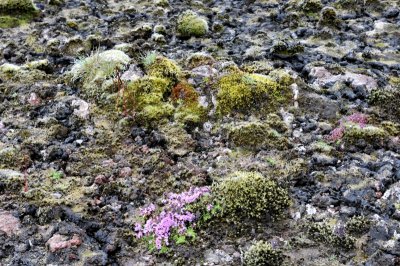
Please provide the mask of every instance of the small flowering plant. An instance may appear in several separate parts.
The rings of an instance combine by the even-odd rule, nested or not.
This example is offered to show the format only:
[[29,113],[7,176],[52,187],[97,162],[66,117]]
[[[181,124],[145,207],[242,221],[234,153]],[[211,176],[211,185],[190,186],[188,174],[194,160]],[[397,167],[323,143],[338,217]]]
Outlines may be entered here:
[[[152,204],[140,209],[140,221],[135,224],[136,238],[143,239],[147,242],[150,251],[157,249],[162,253],[167,251],[172,239],[176,244],[182,244],[186,243],[188,239],[193,240],[197,237],[194,230],[197,221],[202,221],[206,219],[210,219],[212,215],[216,210],[215,206],[211,204],[210,187],[192,187],[187,191],[180,193],[169,193],[162,202],[164,205],[158,209],[156,205]],[[204,203],[205,200],[207,204],[198,205],[200,201]],[[206,213],[210,217],[204,217]]]
[[345,133],[346,129],[346,126],[350,125],[353,126],[355,125],[364,128],[368,122],[368,116],[364,114],[360,113],[354,113],[354,114],[347,116],[343,117],[339,122],[339,126],[332,130],[329,136],[328,135],[328,140],[333,141],[340,141],[343,137]]

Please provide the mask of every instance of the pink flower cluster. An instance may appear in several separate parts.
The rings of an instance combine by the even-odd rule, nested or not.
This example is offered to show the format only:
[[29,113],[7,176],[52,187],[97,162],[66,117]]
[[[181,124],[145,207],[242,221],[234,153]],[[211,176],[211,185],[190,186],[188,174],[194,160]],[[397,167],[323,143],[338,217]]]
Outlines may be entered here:
[[359,113],[354,113],[354,114],[342,118],[339,122],[339,126],[332,130],[328,139],[332,141],[337,141],[341,139],[344,135],[345,131],[345,127],[344,123],[347,122],[355,123],[356,124],[362,128],[365,127],[368,121],[368,117],[366,115]]
[[140,209],[140,213],[146,220],[145,224],[137,223],[135,225],[136,238],[141,238],[144,236],[150,236],[154,235],[155,244],[157,249],[161,249],[163,245],[169,246],[169,238],[172,232],[176,229],[179,234],[185,233],[187,229],[187,224],[194,222],[196,218],[194,214],[186,210],[185,211],[185,206],[196,201],[205,194],[209,193],[210,191],[209,187],[194,187],[196,188],[191,188],[187,191],[179,194],[174,193],[170,193],[167,198],[163,201],[164,205],[160,213],[155,212],[156,207],[153,203],[144,208]]

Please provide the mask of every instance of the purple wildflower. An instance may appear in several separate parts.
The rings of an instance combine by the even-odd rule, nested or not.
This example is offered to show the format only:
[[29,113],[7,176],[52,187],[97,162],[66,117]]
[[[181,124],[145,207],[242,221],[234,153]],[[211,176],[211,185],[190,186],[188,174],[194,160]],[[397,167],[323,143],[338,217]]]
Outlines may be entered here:
[[144,236],[154,235],[156,248],[161,249],[163,245],[169,245],[169,238],[172,232],[175,230],[180,234],[186,233],[187,228],[187,224],[193,223],[197,217],[194,214],[186,210],[185,211],[185,206],[196,201],[205,194],[210,192],[209,187],[191,187],[188,191],[180,193],[170,193],[163,202],[165,205],[162,210],[162,211],[157,214],[155,213],[156,207],[153,203],[147,207],[140,209],[140,214],[148,219],[143,226],[139,223],[135,224],[135,229],[137,238],[140,238]]
[[213,207],[213,205],[212,204],[208,204],[206,208],[207,208],[207,211],[211,211]]
[[147,216],[151,215],[154,211],[156,207],[154,204],[150,204],[150,205],[144,208],[141,208],[140,211],[141,215],[146,216]]
[[143,237],[143,229],[141,224],[140,223],[136,223],[135,225],[135,229],[134,229],[136,233],[136,237],[139,239]]
[[359,113],[355,113],[351,115],[344,118],[349,122],[355,123],[358,124],[362,129],[366,125],[368,121],[368,117],[366,115]]
[[330,132],[329,140],[333,141],[337,141],[341,139],[342,138],[344,134],[345,128],[343,125],[340,125],[340,126],[332,130],[331,134]]

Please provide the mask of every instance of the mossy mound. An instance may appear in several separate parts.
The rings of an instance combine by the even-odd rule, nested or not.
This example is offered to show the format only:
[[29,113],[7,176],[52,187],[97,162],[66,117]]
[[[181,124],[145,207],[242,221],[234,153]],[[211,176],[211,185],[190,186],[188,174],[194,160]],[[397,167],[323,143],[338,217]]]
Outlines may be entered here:
[[146,76],[130,83],[129,83],[124,93],[125,102],[125,108],[129,111],[136,114],[139,122],[148,125],[155,123],[161,123],[163,119],[169,118],[174,113],[174,107],[169,103],[165,101],[171,90],[170,82],[168,80],[161,78],[149,76]]
[[273,249],[269,243],[262,241],[258,241],[249,248],[247,252],[245,252],[243,260],[243,265],[248,266],[278,266],[282,265],[284,259],[281,251],[279,250]]
[[351,124],[347,125],[346,124],[346,128],[344,136],[344,140],[345,142],[354,144],[361,140],[371,144],[381,143],[383,141],[389,136],[388,132],[382,128],[370,125],[364,126],[366,127],[361,127],[357,125]]
[[321,0],[304,0],[301,5],[302,10],[307,13],[315,13],[320,11],[323,7]]
[[290,40],[285,39],[281,39],[274,42],[273,45],[270,50],[271,53],[277,56],[286,58],[287,57],[291,57],[304,52],[304,50],[305,50],[303,45],[297,42]]
[[167,79],[171,81],[171,83],[176,83],[179,79],[181,75],[181,70],[179,66],[172,60],[169,59],[162,56],[157,56],[153,57],[154,55],[148,55],[147,59],[146,59],[144,64],[148,75],[150,76]]
[[281,85],[268,76],[257,74],[251,74],[239,71],[234,71],[224,76],[218,81],[216,86],[218,90],[217,97],[217,113],[221,115],[226,115],[235,112],[246,114],[256,110],[265,110],[270,111],[274,110],[279,106],[289,101],[291,97],[291,91],[287,86]]
[[369,103],[377,107],[381,110],[380,115],[383,117],[388,118],[397,122],[400,122],[400,85],[396,86],[392,86],[394,88],[385,90],[383,89],[376,89],[372,91],[369,97]]
[[139,123],[149,126],[154,126],[161,123],[167,119],[174,118],[175,121],[188,126],[200,124],[204,119],[206,115],[206,110],[198,102],[198,94],[187,82],[181,82],[174,86],[171,85],[171,81],[165,78],[150,76],[146,76],[138,80],[129,83],[124,94],[125,108],[129,111],[136,114]]
[[67,75],[73,83],[81,84],[83,91],[83,93],[92,99],[94,99],[98,102],[103,102],[105,98],[107,98],[112,91],[108,91],[113,84],[112,78],[116,72],[124,69],[130,61],[130,57],[123,52],[118,50],[109,50],[102,52],[97,52],[88,57],[77,61]]
[[177,121],[183,124],[190,126],[194,126],[198,125],[203,122],[206,117],[207,113],[205,108],[199,104],[199,94],[188,82],[182,81],[177,84],[172,90],[171,99],[176,107],[176,111],[174,117],[175,121]]
[[39,11],[31,0],[0,0],[0,28],[10,28],[17,27],[22,25],[27,24],[35,17],[36,17]]
[[0,12],[6,12],[10,11],[15,12],[15,11],[22,12],[33,12],[37,10],[32,0],[0,0]]
[[355,239],[347,234],[343,233],[336,232],[335,228],[334,228],[328,224],[324,223],[312,223],[307,226],[308,234],[313,240],[336,246],[348,250],[354,248],[355,243]]
[[242,219],[251,218],[260,219],[268,215],[273,218],[277,218],[282,216],[285,210],[290,204],[290,199],[286,190],[282,188],[274,181],[256,172],[235,172],[214,187],[214,192],[220,202],[222,209],[222,213],[227,219],[229,221],[236,223],[240,223]]
[[332,7],[324,7],[321,11],[320,15],[319,24],[322,26],[334,27],[338,26],[339,22],[339,21],[336,10]]
[[188,10],[179,16],[177,23],[177,31],[182,37],[187,38],[194,36],[195,37],[200,37],[205,35],[208,31],[208,25],[207,21],[196,13],[192,11]]
[[253,122],[243,122],[229,127],[228,134],[228,138],[234,145],[238,147],[253,148],[277,148],[279,149],[287,147],[289,141],[277,131],[269,126],[267,123],[259,121],[255,121]]

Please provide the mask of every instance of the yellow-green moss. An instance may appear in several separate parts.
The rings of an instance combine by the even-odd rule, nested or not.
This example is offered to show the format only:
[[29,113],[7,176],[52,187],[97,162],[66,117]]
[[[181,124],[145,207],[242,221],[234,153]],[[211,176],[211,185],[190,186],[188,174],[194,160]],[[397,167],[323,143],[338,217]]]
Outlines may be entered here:
[[389,121],[384,121],[381,123],[381,127],[385,130],[392,136],[396,136],[400,135],[400,124]]
[[288,140],[274,129],[270,128],[268,124],[262,122],[257,121],[253,122],[243,122],[230,127],[228,131],[228,138],[235,146],[249,148],[285,148],[288,144]]
[[126,102],[125,107],[129,112],[135,112],[139,121],[145,124],[150,124],[171,116],[174,112],[174,108],[171,104],[166,102],[166,99],[170,92],[171,88],[170,83],[168,80],[161,78],[149,76],[146,76],[130,83],[129,83],[125,91],[124,96]]
[[288,88],[284,86],[280,86],[277,82],[267,76],[259,74],[250,74],[238,71],[235,71],[222,77],[216,85],[218,90],[217,97],[217,112],[221,115],[229,114],[233,112],[248,113],[253,110],[267,109],[272,110],[278,106],[288,101],[290,96],[290,92]]
[[181,70],[179,66],[172,60],[169,59],[162,56],[157,56],[153,59],[146,60],[148,61],[145,65],[147,73],[150,76],[167,79],[174,83],[178,80],[181,74]]
[[204,35],[208,32],[208,24],[206,20],[194,12],[189,10],[188,10],[179,16],[177,23],[177,32],[183,37],[200,37]]
[[372,221],[366,217],[364,216],[354,216],[356,217],[352,217],[346,224],[346,231],[352,234],[361,234],[367,232],[372,224]]
[[175,113],[174,116],[175,121],[182,123],[189,126],[195,126],[201,124],[205,120],[207,113],[206,109],[198,104],[199,103],[193,103],[195,104],[185,105],[181,105],[177,108]]
[[14,11],[27,12],[32,12],[37,10],[32,0],[0,0],[0,12]]
[[258,241],[250,247],[248,251],[244,254],[243,263],[244,266],[281,266],[284,260],[283,253],[279,250],[271,248],[273,247],[269,243],[262,241]]
[[220,202],[222,209],[222,215],[226,217],[229,221],[236,223],[240,223],[243,218],[250,218],[261,219],[267,215],[269,215],[274,218],[282,216],[285,210],[290,204],[290,200],[287,191],[279,186],[276,182],[256,172],[235,172],[218,184],[213,187],[213,191]]
[[363,140],[367,142],[372,144],[381,142],[382,141],[388,137],[388,132],[381,128],[369,125],[365,126],[366,127],[361,127],[357,125],[346,125],[346,131],[345,129],[344,139],[346,142],[353,143],[357,142],[359,140]]
[[311,238],[316,241],[321,242],[343,248],[344,249],[350,249],[354,248],[355,241],[354,237],[345,234],[343,235],[335,234],[333,226],[328,224],[329,223],[311,223],[306,226],[308,230],[308,233]]
[[389,118],[397,122],[400,121],[400,86],[399,88],[387,89],[376,89],[372,90],[370,94],[368,99],[370,104],[378,107],[382,111],[380,115],[383,117]]

